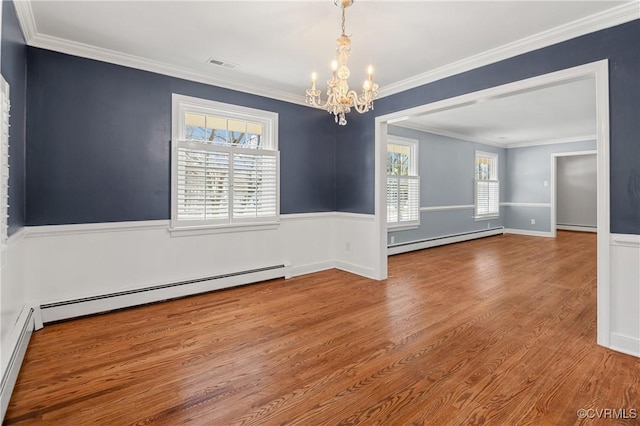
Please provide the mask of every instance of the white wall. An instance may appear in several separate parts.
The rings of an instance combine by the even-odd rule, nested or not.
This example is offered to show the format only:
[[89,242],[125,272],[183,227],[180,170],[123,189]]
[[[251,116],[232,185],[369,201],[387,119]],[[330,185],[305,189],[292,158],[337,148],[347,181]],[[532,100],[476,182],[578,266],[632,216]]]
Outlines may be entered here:
[[557,189],[557,224],[562,225],[590,227],[595,228],[597,224],[597,183],[596,154],[590,155],[566,156],[557,158],[557,175],[556,179]]
[[640,235],[611,234],[611,279],[610,342],[611,348],[623,352],[640,357]]
[[19,231],[10,237],[7,246],[2,254],[2,262],[0,287],[0,303],[1,307],[0,311],[1,315],[0,329],[1,347],[0,364],[4,373],[10,358],[17,337],[15,333],[18,328],[22,328],[22,324],[19,323],[19,319],[24,309],[27,305],[27,294],[24,283],[24,269],[23,265],[24,253],[24,231]]
[[31,309],[35,303],[28,300],[25,279],[26,266],[24,259],[26,248],[25,231],[21,230],[11,236],[1,256],[2,260],[0,274],[0,311],[1,315],[0,328],[0,376],[2,380],[0,388],[0,422],[4,417],[9,401],[31,334],[34,329],[34,316]]

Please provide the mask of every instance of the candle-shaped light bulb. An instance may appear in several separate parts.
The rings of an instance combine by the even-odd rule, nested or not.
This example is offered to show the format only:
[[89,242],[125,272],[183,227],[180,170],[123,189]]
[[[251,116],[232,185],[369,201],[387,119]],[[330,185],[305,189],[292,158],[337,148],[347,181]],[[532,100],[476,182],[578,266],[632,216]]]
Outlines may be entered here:
[[317,74],[314,70],[311,75],[312,85],[312,90],[316,91],[316,86]]
[[373,71],[373,67],[370,65],[369,65],[367,70],[368,76],[368,81],[371,82],[372,80]]

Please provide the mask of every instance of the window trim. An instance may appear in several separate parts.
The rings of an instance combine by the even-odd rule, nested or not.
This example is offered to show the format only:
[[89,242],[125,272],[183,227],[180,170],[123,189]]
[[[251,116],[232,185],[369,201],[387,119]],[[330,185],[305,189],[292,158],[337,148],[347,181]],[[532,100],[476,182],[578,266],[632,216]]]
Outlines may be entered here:
[[0,75],[1,104],[0,129],[1,134],[0,149],[0,154],[1,158],[0,163],[0,238],[0,268],[5,265],[6,258],[4,251],[8,245],[9,211],[9,203],[10,167],[9,162],[10,152],[10,113],[11,107],[10,86],[3,76]]
[[[499,154],[491,152],[476,150],[475,152],[473,165],[474,169],[474,217],[475,221],[479,221],[496,219],[500,217],[500,203],[498,199],[498,211],[485,214],[478,214],[478,182],[496,182],[498,185],[498,198],[500,190],[499,169]],[[478,179],[477,172],[477,163],[478,157],[491,158],[494,163],[494,175],[495,179],[483,179],[485,180]]]
[[[173,93],[172,98],[172,118],[171,163],[171,214],[169,230],[173,236],[179,236],[248,231],[252,230],[277,228],[280,222],[280,175],[278,141],[278,113],[210,100],[187,96]],[[187,224],[182,223],[177,218],[178,202],[177,178],[178,172],[178,141],[185,141],[185,116],[187,112],[222,116],[226,118],[257,122],[263,125],[265,132],[265,144],[262,149],[275,153],[277,159],[276,184],[276,206],[275,219],[237,220],[224,223],[202,222]],[[216,149],[233,151],[231,147],[216,146]],[[245,151],[244,147],[236,150]],[[250,151],[255,152],[256,148]]]
[[[388,154],[388,144],[407,146],[410,148],[410,159],[412,160],[409,165],[408,176],[417,178],[418,184],[418,217],[417,221],[408,222],[389,222],[387,216],[387,229],[391,232],[414,229],[418,229],[421,224],[421,200],[420,187],[419,164],[419,140],[392,135],[387,135],[386,150]],[[386,183],[390,175],[386,174]],[[387,201],[387,209],[388,207],[388,199]]]

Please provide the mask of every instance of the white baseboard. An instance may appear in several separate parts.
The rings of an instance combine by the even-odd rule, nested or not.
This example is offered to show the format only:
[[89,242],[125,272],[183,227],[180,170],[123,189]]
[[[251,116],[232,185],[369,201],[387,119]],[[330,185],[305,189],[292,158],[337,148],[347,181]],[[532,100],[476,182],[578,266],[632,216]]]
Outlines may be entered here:
[[25,307],[17,320],[13,331],[10,338],[10,344],[13,343],[13,347],[10,353],[10,358],[5,369],[2,373],[2,380],[0,386],[0,399],[1,403],[0,422],[4,419],[8,407],[12,392],[16,382],[34,327],[33,308]]
[[597,227],[584,226],[570,225],[558,225],[555,227],[559,230],[573,231],[582,232],[588,232],[597,233]]
[[78,299],[45,304],[41,305],[42,320],[45,323],[104,312],[193,295],[201,293],[273,279],[289,276],[288,268],[283,264],[271,267],[234,274],[228,274],[216,277],[209,277],[202,280],[194,280],[161,285]]
[[542,237],[553,238],[554,236],[552,232],[539,231],[528,230],[508,228],[504,230],[505,235],[506,234],[512,234],[530,236]]
[[422,249],[460,242],[497,235],[500,235],[504,233],[503,227],[489,230],[455,235],[405,243],[389,246],[387,250],[387,255],[394,255]]
[[637,339],[615,333],[610,333],[610,344],[609,348],[613,350],[637,357],[640,357],[640,339]]
[[371,268],[343,261],[336,261],[334,267],[340,270],[358,275],[375,280],[375,271]]
[[290,271],[292,277],[318,272],[335,268],[337,263],[334,261],[326,261],[310,264],[298,266],[292,266]]

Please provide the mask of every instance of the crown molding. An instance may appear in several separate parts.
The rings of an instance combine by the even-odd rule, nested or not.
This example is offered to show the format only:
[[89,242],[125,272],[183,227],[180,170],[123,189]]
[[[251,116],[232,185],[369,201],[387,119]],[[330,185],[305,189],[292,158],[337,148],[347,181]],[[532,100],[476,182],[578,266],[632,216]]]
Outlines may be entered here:
[[475,143],[476,143],[503,148],[507,148],[507,143],[460,133],[440,129],[431,127],[418,123],[401,121],[393,123],[392,125],[432,134],[453,138]]
[[527,141],[510,143],[506,144],[506,148],[519,148],[535,146],[550,145],[579,142],[589,141],[593,141],[597,140],[597,135],[593,134],[591,135],[586,135],[553,139]]
[[[232,79],[217,77],[161,62],[119,52],[38,33],[37,27],[30,0],[13,0],[20,25],[27,45],[77,56],[124,66],[221,87],[310,107],[302,95],[255,85],[240,83]],[[386,86],[381,89],[379,99],[388,96],[470,70],[593,32],[628,22],[640,18],[640,11],[636,0],[619,6],[504,45]]]
[[449,64],[386,86],[380,90],[380,98],[388,96],[426,84],[519,55],[578,37],[587,34],[632,21],[640,18],[640,9],[636,0],[571,22],[516,41]]
[[38,34],[35,19],[31,5],[31,1],[12,0],[15,8],[19,23],[21,27],[26,44],[29,45],[31,40]]
[[577,136],[552,139],[536,140],[513,142],[508,142],[478,137],[471,135],[444,130],[423,125],[419,123],[407,122],[396,122],[393,125],[418,131],[457,139],[507,149],[547,145],[552,145],[568,143],[588,141],[597,139],[597,135],[581,135]]
[[28,44],[35,47],[114,64],[147,71],[234,90],[297,104],[308,106],[303,96],[284,91],[269,88],[262,86],[245,84],[231,79],[218,77],[157,61],[72,41],[46,35],[37,34]]

